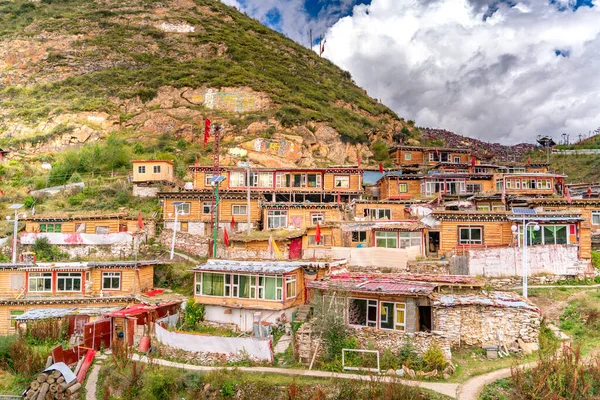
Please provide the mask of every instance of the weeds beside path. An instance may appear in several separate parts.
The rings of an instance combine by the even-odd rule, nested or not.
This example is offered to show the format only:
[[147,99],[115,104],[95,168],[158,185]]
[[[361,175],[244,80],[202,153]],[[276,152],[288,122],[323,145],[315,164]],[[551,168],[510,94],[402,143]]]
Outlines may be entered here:
[[[370,381],[372,377],[368,375],[351,374],[319,371],[266,367],[222,367],[202,366],[178,363],[160,359],[154,359],[150,360],[146,357],[133,354],[133,361],[156,364],[168,367],[179,368],[187,370],[196,371],[233,370],[250,373],[265,373],[324,378],[346,379]],[[453,398],[457,398],[456,393],[459,385],[455,383],[447,383],[429,382],[398,379],[399,383],[409,386],[427,389],[447,396]],[[380,379],[385,382],[391,381],[398,378],[385,376]]]
[[[474,377],[462,383],[457,389],[456,398],[460,400],[477,400],[486,385],[501,379],[506,378],[511,376],[511,367],[508,367],[480,375]],[[519,365],[519,368],[528,369],[537,365],[537,360]]]

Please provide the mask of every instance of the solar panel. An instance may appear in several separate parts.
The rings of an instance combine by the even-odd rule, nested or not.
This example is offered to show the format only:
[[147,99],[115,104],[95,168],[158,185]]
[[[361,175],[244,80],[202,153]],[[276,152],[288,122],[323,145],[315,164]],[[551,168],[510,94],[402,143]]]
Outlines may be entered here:
[[213,177],[212,177],[210,182],[212,186],[213,185],[217,183],[219,183],[225,180],[227,178],[224,176],[215,176]]
[[536,210],[534,209],[518,207],[513,207],[512,210],[513,214],[518,214],[533,215],[537,214]]

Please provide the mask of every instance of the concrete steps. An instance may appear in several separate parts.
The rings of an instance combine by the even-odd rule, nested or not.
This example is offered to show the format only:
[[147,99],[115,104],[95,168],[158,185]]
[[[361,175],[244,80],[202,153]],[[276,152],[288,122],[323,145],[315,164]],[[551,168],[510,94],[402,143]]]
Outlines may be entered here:
[[303,305],[298,308],[294,321],[299,322],[306,322],[311,313],[311,309],[309,305]]

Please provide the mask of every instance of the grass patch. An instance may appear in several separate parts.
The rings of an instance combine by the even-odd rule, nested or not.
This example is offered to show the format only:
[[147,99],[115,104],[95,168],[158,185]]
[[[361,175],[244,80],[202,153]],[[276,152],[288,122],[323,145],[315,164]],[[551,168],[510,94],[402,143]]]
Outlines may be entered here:
[[456,371],[447,382],[463,382],[475,376],[484,374],[492,371],[535,360],[537,355],[533,354],[525,356],[521,355],[512,355],[511,357],[492,360],[487,359],[485,350],[476,347],[472,348],[460,348],[452,351],[452,360],[456,367]]

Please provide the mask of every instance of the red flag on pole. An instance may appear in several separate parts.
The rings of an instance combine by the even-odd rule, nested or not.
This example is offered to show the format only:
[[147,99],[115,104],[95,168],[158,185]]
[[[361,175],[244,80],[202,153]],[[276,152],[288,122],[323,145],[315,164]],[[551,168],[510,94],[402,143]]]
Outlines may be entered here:
[[476,163],[476,159],[475,156],[472,156],[471,161],[471,167],[475,167]]
[[568,187],[567,187],[565,191],[566,193],[566,197],[567,203],[571,204],[572,201],[570,191]]
[[195,166],[198,166],[199,165],[199,161],[197,155],[195,158]]
[[321,224],[317,223],[315,237],[315,243],[320,243],[321,241],[321,232],[320,225]]
[[359,169],[361,165],[361,159],[360,152],[359,152],[357,157],[358,167]]
[[588,196],[591,196],[593,192],[591,186],[588,186],[587,192]]
[[529,166],[531,163],[531,157],[529,156],[528,159],[528,161],[527,162]]
[[338,191],[337,196],[337,203],[340,204],[341,202],[341,192]]
[[236,221],[235,220],[233,214],[232,217],[230,224],[231,229],[234,230],[235,228]]
[[139,212],[138,215],[138,226],[141,231],[144,227],[144,225],[141,212]]
[[379,171],[380,173],[384,173],[384,169],[382,163],[379,163]]
[[4,191],[0,189],[0,196],[4,196],[5,195]]
[[211,123],[209,119],[207,117],[205,120],[204,143],[204,148],[206,148],[206,146],[210,137],[210,129]]
[[503,184],[502,191],[501,200],[503,204],[506,204],[506,189],[505,180],[503,180]]
[[225,246],[229,247],[229,240],[228,233],[226,228],[224,228],[223,241],[225,245]]

